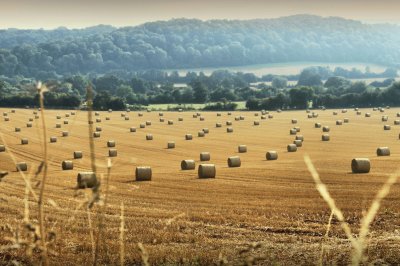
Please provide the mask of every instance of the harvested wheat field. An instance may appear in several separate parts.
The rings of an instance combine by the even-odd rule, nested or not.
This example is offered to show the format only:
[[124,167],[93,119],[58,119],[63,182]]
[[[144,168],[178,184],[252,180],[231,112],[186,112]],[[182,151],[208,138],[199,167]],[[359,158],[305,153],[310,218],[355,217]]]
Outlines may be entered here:
[[[48,261],[50,265],[87,265],[96,260],[97,264],[116,265],[122,261],[128,265],[224,265],[272,265],[349,264],[357,251],[341,226],[349,226],[353,240],[358,243],[361,222],[379,190],[400,165],[399,125],[394,124],[398,110],[389,108],[383,112],[362,109],[349,111],[314,110],[318,115],[311,116],[304,111],[269,112],[272,116],[243,112],[223,113],[203,112],[197,116],[192,112],[163,112],[162,119],[158,112],[143,112],[142,117],[136,112],[99,112],[97,117],[93,112],[93,130],[100,132],[94,139],[97,178],[101,179],[100,199],[88,210],[88,203],[92,198],[92,189],[76,189],[78,172],[91,172],[88,117],[85,111],[45,111],[47,129],[48,175],[44,192],[44,208]],[[1,145],[5,145],[5,151],[0,153],[0,171],[8,171],[0,183],[0,264],[15,262],[23,264],[40,264],[41,252],[34,238],[38,233],[38,205],[43,169],[37,170],[43,159],[43,137],[40,111],[36,120],[32,110],[17,108],[14,114],[8,109],[1,109],[1,113],[7,112],[8,121],[0,120]],[[391,186],[389,194],[384,198],[365,238],[361,263],[398,264],[400,260],[400,186],[398,182]],[[310,157],[323,182],[343,213],[345,224],[341,224],[336,214],[330,221],[331,209],[321,196],[305,162],[305,154]],[[352,174],[351,162],[353,158],[370,158],[370,173]],[[216,173],[215,178],[199,178],[197,170],[200,164],[215,165]],[[16,171],[16,162],[26,162],[28,169],[23,173],[33,189],[28,189],[22,175]],[[181,170],[182,160],[195,160],[196,168],[192,170]],[[240,156],[240,167],[229,167],[227,159],[234,156]],[[142,169],[147,181],[137,181],[136,167],[152,167]],[[378,147],[390,147],[390,156],[377,156]],[[277,151],[278,160],[267,160],[266,155],[270,151]],[[71,161],[73,170],[62,170],[63,161]],[[200,153],[209,152],[205,161],[200,161]],[[82,152],[82,158],[73,159],[76,151]],[[288,144],[294,144],[295,152],[288,152]],[[238,145],[246,145],[246,151],[239,152]],[[328,142],[321,139],[323,134],[329,134]],[[28,119],[33,117],[32,127],[27,127]],[[192,140],[185,140],[185,134],[192,134]],[[66,168],[71,169],[71,162],[64,162]],[[382,121],[382,115],[388,116],[388,121]],[[384,130],[384,125],[391,125],[390,130]],[[112,165],[108,176],[108,160]],[[20,144],[25,137],[29,144]],[[322,132],[325,126],[329,127],[329,132]],[[229,126],[234,132],[226,132]]]

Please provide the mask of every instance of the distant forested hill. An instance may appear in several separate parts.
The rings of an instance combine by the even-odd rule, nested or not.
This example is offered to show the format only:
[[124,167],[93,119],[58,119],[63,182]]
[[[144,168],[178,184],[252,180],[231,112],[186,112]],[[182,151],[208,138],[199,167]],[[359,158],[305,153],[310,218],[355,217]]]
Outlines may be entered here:
[[0,74],[9,77],[20,75],[27,77],[51,78],[60,75],[95,73],[105,73],[116,70],[133,71],[145,69],[185,68],[206,67],[224,67],[257,64],[305,61],[322,62],[360,62],[384,64],[390,66],[400,66],[400,27],[391,25],[370,25],[355,21],[338,18],[324,18],[307,14],[276,19],[266,19],[242,21],[214,20],[208,21],[181,19],[148,23],[134,27],[115,28],[108,26],[101,26],[78,30],[70,30],[63,28],[50,31],[42,30],[17,30],[13,29],[0,31]]

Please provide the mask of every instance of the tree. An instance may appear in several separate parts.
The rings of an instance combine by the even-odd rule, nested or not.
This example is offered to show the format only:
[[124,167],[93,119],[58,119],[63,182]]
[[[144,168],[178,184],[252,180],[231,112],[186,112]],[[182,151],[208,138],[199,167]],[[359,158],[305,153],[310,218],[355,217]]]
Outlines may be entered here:
[[301,73],[298,81],[297,86],[321,86],[322,84],[321,76],[316,72],[316,69],[312,68],[305,68]]
[[312,88],[306,87],[303,87],[299,88],[294,88],[289,91],[290,99],[290,105],[293,107],[300,108],[304,108],[304,109],[308,108],[308,102],[312,100],[313,98],[313,92]]
[[272,87],[279,89],[286,88],[287,86],[287,80],[288,82],[287,78],[283,77],[274,77],[272,80]]
[[208,99],[208,91],[204,85],[203,83],[198,80],[195,80],[195,81],[191,83],[194,93],[194,102],[199,103],[205,103]]

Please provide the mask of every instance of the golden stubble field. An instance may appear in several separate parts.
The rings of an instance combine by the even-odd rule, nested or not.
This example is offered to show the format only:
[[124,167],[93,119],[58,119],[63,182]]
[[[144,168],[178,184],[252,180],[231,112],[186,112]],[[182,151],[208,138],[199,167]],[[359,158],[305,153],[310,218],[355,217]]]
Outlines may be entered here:
[[[220,117],[214,112],[201,112],[204,121],[192,117],[193,112],[164,112],[164,122],[160,122],[158,112],[143,112],[143,118],[136,112],[125,113],[131,120],[124,120],[120,112],[100,112],[101,123],[93,124],[102,128],[101,137],[94,139],[99,176],[107,172],[108,149],[107,140],[115,140],[118,156],[111,159],[112,163],[107,202],[97,260],[99,264],[120,264],[121,243],[125,249],[124,264],[140,264],[147,259],[151,265],[205,265],[216,264],[303,265],[318,264],[321,254],[321,244],[325,243],[324,264],[346,264],[350,262],[351,246],[337,220],[333,218],[329,236],[323,241],[331,211],[319,194],[304,161],[304,155],[308,154],[355,234],[357,234],[361,219],[384,182],[400,165],[399,126],[393,125],[398,109],[390,109],[383,112],[361,109],[362,116],[349,109],[347,113],[332,114],[332,110],[318,110],[319,117],[309,119],[305,111],[270,112],[274,118],[262,120],[251,112],[233,112],[230,117],[225,111]],[[76,115],[65,119],[66,110],[45,110],[48,131],[49,172],[45,194],[45,223],[47,231],[55,234],[55,238],[49,245],[49,262],[53,265],[85,265],[93,263],[91,229],[96,236],[99,206],[95,205],[89,214],[82,202],[92,193],[89,188],[84,194],[75,190],[78,171],[91,171],[87,116],[86,111],[76,111]],[[25,197],[25,184],[10,156],[10,150],[17,160],[29,163],[27,175],[32,177],[33,190],[38,194],[41,174],[35,178],[34,174],[41,162],[43,153],[41,119],[34,119],[32,128],[25,127],[29,118],[34,118],[33,110],[18,109],[12,114],[9,109],[0,109],[1,113],[8,112],[9,121],[0,120],[0,132],[6,141],[7,151],[0,153],[0,170],[10,172],[0,183],[0,246],[0,264],[9,264],[14,260],[26,264],[37,264],[39,260],[37,250],[29,257],[22,246],[10,249],[16,232],[23,231],[23,220],[26,216]],[[368,262],[395,264],[400,261],[400,184],[392,187],[371,227],[365,256]],[[216,164],[217,174],[216,179],[197,179],[198,156],[203,150],[211,153],[210,163]],[[366,157],[371,159],[371,172],[367,174],[352,174],[350,164],[354,157]],[[288,132],[293,126],[299,126],[304,137],[303,146],[293,153],[288,153],[285,148],[296,138]],[[135,170],[136,166],[151,166],[153,171],[152,182],[135,182]],[[313,128],[316,121],[331,128],[329,142],[321,142],[322,128]],[[196,159],[196,170],[180,171],[180,162],[184,159]],[[37,203],[29,196],[30,222],[37,224]],[[227,168],[227,157],[239,155],[243,165],[239,168]],[[376,148],[387,145],[391,150],[391,157],[377,157]],[[62,160],[74,160],[74,170],[61,171]],[[277,161],[267,161],[265,155],[268,150],[277,150],[279,157]],[[120,242],[121,207],[124,203],[124,240]],[[196,133],[204,128],[209,128],[210,133],[201,139]],[[241,144],[247,145],[248,152],[239,154],[236,147]],[[83,150],[83,159],[73,159],[73,151]],[[232,120],[234,133],[227,133],[225,123]],[[349,118],[349,122],[337,127],[335,120]],[[176,149],[167,149],[167,141],[175,141]],[[28,137],[29,145],[20,145],[20,138]],[[138,125],[150,120],[153,124],[142,129]],[[153,134],[154,140],[146,142],[146,134]],[[384,124],[391,124],[392,130],[383,131]],[[103,198],[106,190],[104,178],[101,186]],[[390,117],[388,122],[381,122],[382,114]],[[58,138],[57,143],[49,143],[51,135]],[[186,133],[193,134],[193,140],[185,140]],[[245,120],[235,121],[235,116],[244,115]],[[61,137],[61,131],[69,131],[69,137]],[[215,128],[216,121],[223,123],[221,128]],[[130,132],[129,127],[137,127],[136,133]],[[299,121],[296,125],[291,124],[292,117]],[[364,117],[365,112],[371,112],[371,118]],[[261,121],[259,126],[252,125],[255,120]],[[21,127],[21,132],[14,132],[14,127]],[[174,120],[174,125],[168,125],[167,120]],[[56,123],[62,123],[61,128],[55,128]],[[142,243],[143,249],[138,249],[138,243]]]

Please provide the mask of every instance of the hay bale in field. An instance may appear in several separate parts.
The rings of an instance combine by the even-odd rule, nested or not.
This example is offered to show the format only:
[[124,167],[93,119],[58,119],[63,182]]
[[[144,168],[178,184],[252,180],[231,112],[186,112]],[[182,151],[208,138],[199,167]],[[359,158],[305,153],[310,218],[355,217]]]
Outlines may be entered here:
[[146,124],[145,123],[141,123],[140,126],[140,128],[145,128],[146,126]]
[[5,149],[6,151],[5,145],[0,145],[0,152],[5,152]]
[[96,111],[95,114],[95,116],[99,116],[100,114],[100,113]]
[[317,118],[319,115],[320,114],[316,113],[313,112],[312,114],[313,118]]
[[109,154],[109,157],[117,157],[117,149],[109,149],[109,153],[108,151]]
[[377,154],[377,156],[390,156],[390,149],[387,147],[378,147],[376,152]]
[[159,112],[159,116],[162,117],[164,114],[161,112]]
[[323,134],[321,138],[323,142],[324,141],[329,141],[330,139],[330,135],[328,134]]
[[50,143],[56,143],[57,141],[57,137],[50,137]]
[[354,111],[359,111],[359,108],[354,108]]
[[89,126],[90,125],[95,123],[92,121],[88,121]]
[[243,116],[239,116],[240,121],[241,120],[244,120],[246,118]]
[[395,115],[398,117],[400,117],[400,112],[399,112]]
[[16,113],[16,111],[17,110],[13,109],[12,108],[11,113]]
[[63,121],[64,125],[70,124],[69,123],[69,121],[67,120],[65,120]]
[[35,115],[39,113],[36,111],[31,112]]
[[352,160],[351,164],[352,172],[355,173],[369,173],[370,171],[370,160],[367,158],[356,158]]
[[27,128],[31,128],[32,127],[32,123],[27,123],[26,126]]
[[15,127],[15,132],[20,132],[21,130],[21,128],[17,127]]
[[281,109],[277,109],[277,113],[281,113],[283,111]]
[[152,177],[152,171],[151,167],[147,166],[143,166],[139,167],[136,167],[135,175],[136,177],[136,181],[151,181]]
[[261,120],[266,120],[267,117],[265,115],[261,115]]
[[69,136],[69,132],[67,131],[62,131],[62,137],[68,137]]
[[278,158],[278,153],[275,151],[268,151],[266,154],[266,159],[269,160],[277,160]]
[[253,124],[255,126],[259,126],[260,124],[260,122],[258,121],[254,121]]
[[233,128],[231,127],[229,127],[225,130],[227,130],[227,133],[233,133]]
[[259,116],[259,113],[254,113],[254,116],[257,116],[255,117]]
[[207,128],[203,128],[202,130],[205,134],[209,134],[209,129]]
[[121,113],[120,115],[121,117],[125,117],[127,115],[125,113]]
[[198,137],[204,137],[205,135],[206,134],[202,131],[198,131]]
[[108,109],[108,113],[112,113],[114,111],[112,109]]
[[74,151],[73,155],[74,159],[79,159],[83,158],[83,154],[82,151]]
[[21,145],[27,145],[29,141],[28,140],[27,138],[22,138],[21,141]]
[[303,141],[301,140],[294,140],[293,143],[294,144],[298,147],[302,147],[302,145]]
[[39,119],[39,115],[35,115],[35,119]]
[[337,120],[336,123],[336,125],[342,125],[343,121],[342,123],[342,120]]
[[151,126],[152,124],[152,122],[150,121],[146,121],[146,126]]
[[66,113],[65,116],[66,118],[70,117],[70,114]]
[[130,113],[128,112],[130,112],[132,111],[128,108],[127,107],[126,112]]
[[227,113],[228,117],[229,116],[233,114],[230,112]]
[[181,109],[178,109],[178,112],[183,112],[183,109],[179,108]]
[[205,118],[204,117],[200,117],[199,120],[201,121],[205,121]]
[[61,119],[61,115],[57,115],[56,118],[56,119],[60,120],[58,119]]
[[294,129],[298,132],[302,131],[301,130],[300,127],[296,126],[298,127],[294,127]]
[[238,117],[237,115],[235,118],[235,121],[239,121],[240,119],[239,115]]
[[141,117],[143,116],[143,113],[138,113],[138,116]]
[[5,122],[9,122],[10,121],[9,117],[5,117],[4,120]]
[[369,113],[365,113],[365,117],[371,117],[371,114]]
[[200,164],[198,168],[198,177],[201,178],[215,178],[216,174],[216,168],[214,164]]
[[167,148],[170,149],[174,149],[175,147],[175,142],[173,141],[169,141],[167,144]]
[[104,118],[107,120],[105,121],[108,121],[112,119],[109,117]]
[[130,119],[129,116],[125,116],[124,120],[127,121],[131,120]]
[[389,125],[384,125],[384,130],[391,130],[391,126]]
[[173,125],[174,124],[173,120],[168,120],[168,125]]
[[347,113],[347,109],[342,109],[342,113]]
[[33,122],[34,119],[33,118],[29,118],[28,120],[29,122]]
[[381,121],[384,122],[388,121],[388,116],[382,116]]
[[66,161],[68,160],[62,162],[62,170],[73,170],[73,162],[71,161]]
[[226,125],[229,126],[233,125],[232,124],[232,122],[230,121],[226,121]]
[[192,138],[192,134],[186,134],[185,137],[186,140],[192,140],[193,136]]
[[337,115],[338,114],[335,110],[333,113],[333,115]]
[[394,125],[400,125],[400,120],[394,120]]
[[56,126],[56,128],[61,128],[61,124],[59,123],[57,123]]
[[296,144],[291,144],[287,145],[287,151],[290,152],[296,152],[297,151],[297,147]]
[[304,136],[302,135],[296,135],[295,140],[299,140],[304,141]]
[[197,118],[197,114],[193,114],[192,116],[193,118]]
[[159,122],[163,123],[165,120],[165,119],[161,117],[160,119],[159,117]]
[[292,119],[291,122],[293,124],[297,124],[298,120],[297,122],[297,119]]
[[153,140],[153,135],[151,134],[146,134],[146,140]]
[[293,129],[290,129],[290,135],[296,135],[297,134],[297,130],[295,128],[291,128]]
[[93,135],[94,138],[99,138],[100,136],[100,132],[94,132]]
[[322,129],[323,132],[330,132],[330,130],[329,126],[324,126]]
[[357,111],[356,113],[357,115],[361,115],[363,113],[361,111]]
[[27,171],[28,167],[26,162],[18,162],[16,165],[16,170],[19,171]]
[[97,186],[98,186],[99,182],[97,179],[96,175],[92,172],[79,172],[77,176],[77,188],[82,189],[89,188],[93,188]]
[[321,123],[315,123],[314,126],[316,128],[321,128]]
[[180,117],[179,116],[178,121],[183,121],[183,117]]
[[102,127],[97,126],[95,130],[96,131],[101,132],[102,131]]
[[308,118],[310,119],[314,117],[313,116],[312,114],[308,114],[307,117]]
[[349,118],[344,118],[343,121],[345,123],[349,123]]
[[239,145],[238,148],[238,152],[241,153],[246,153],[247,151],[247,146],[245,145]]
[[210,161],[210,153],[208,152],[201,152],[200,155],[200,161]]
[[196,113],[197,116],[201,116],[201,113],[199,112]]
[[182,160],[181,163],[181,170],[191,170],[195,169],[195,161],[193,160]]
[[108,140],[107,143],[107,147],[111,148],[109,147],[115,147],[116,145],[115,140]]
[[216,127],[218,128],[222,127],[222,124],[220,123],[216,123]]
[[130,130],[130,132],[136,132],[136,127],[131,127]]
[[221,113],[217,113],[217,116],[221,116]]
[[229,167],[240,167],[241,165],[241,160],[239,156],[232,156],[228,158],[227,162]]
[[77,115],[76,114],[76,112],[72,111],[69,113],[73,116]]
[[310,113],[312,111],[310,109],[306,109],[306,113]]

